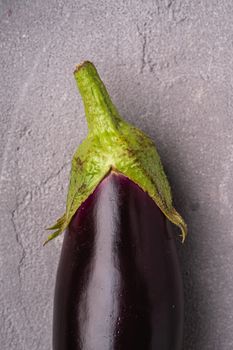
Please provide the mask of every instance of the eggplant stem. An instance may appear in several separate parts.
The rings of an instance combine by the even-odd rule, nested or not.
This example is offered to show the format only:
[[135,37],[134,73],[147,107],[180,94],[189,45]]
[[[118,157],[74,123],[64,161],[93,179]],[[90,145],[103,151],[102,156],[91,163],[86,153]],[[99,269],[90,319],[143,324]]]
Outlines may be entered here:
[[60,234],[67,228],[72,218],[78,209],[96,188],[103,179],[113,169],[122,174],[138,185],[144,191],[149,195],[169,220],[180,228],[182,233],[182,242],[184,242],[187,232],[187,227],[183,219],[173,206],[172,197],[170,186],[162,165],[159,155],[153,142],[147,135],[137,128],[123,120],[113,103],[94,65],[90,61],[86,61],[76,67],[74,74],[77,85],[83,100],[89,132],[85,140],[82,142],[73,156],[69,188],[67,197],[66,212],[54,225],[47,229],[56,231],[48,237],[46,243]]

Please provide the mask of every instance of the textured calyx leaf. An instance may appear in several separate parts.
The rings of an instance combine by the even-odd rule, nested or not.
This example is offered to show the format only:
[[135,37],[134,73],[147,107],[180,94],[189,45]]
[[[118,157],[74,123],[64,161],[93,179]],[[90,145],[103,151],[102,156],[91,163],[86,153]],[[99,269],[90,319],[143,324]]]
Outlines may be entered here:
[[150,196],[165,215],[171,222],[180,227],[182,235],[182,242],[185,238],[187,233],[187,228],[185,222],[173,206],[170,187],[158,154],[155,146],[151,139],[140,130],[124,121],[113,104],[104,85],[99,76],[93,64],[86,61],[77,67],[74,73],[77,84],[84,103],[87,122],[89,131],[87,137],[78,148],[73,157],[68,194],[67,199],[66,212],[50,229],[54,231],[48,238],[45,243],[62,233],[66,229],[75,213],[81,205],[94,191],[103,178],[113,169],[123,174],[142,188]]

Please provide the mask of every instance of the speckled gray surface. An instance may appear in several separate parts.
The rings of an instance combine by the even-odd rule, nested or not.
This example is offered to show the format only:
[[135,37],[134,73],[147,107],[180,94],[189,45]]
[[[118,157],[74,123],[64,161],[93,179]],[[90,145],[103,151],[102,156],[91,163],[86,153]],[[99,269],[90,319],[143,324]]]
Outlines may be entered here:
[[77,92],[72,73],[76,64],[85,59],[92,60],[96,65],[122,115],[148,133],[156,143],[172,186],[176,205],[186,219],[189,227],[189,236],[184,246],[178,245],[184,279],[186,320],[185,327],[184,350],[232,350],[233,344],[233,181],[233,1],[201,0],[107,1],[58,1],[13,1],[1,0],[0,5],[0,65],[1,69],[0,100],[1,119],[0,138],[0,217],[1,223],[0,252],[0,342],[2,350],[51,350],[52,309],[55,274],[62,242],[62,237],[43,248],[42,243],[47,234],[43,229],[64,212],[71,156],[86,134],[87,129],[81,100]]

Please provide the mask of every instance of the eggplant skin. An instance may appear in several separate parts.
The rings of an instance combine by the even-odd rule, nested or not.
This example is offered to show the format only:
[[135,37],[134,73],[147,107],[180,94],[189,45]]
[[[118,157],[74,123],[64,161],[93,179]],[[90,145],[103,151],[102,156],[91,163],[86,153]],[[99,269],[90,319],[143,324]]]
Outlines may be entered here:
[[151,198],[141,188],[124,176],[112,171],[98,186],[92,195],[83,203],[74,216],[65,234],[57,275],[54,304],[53,339],[53,350],[181,350],[183,334],[183,289],[181,275],[174,238],[167,228],[167,221],[164,215]]

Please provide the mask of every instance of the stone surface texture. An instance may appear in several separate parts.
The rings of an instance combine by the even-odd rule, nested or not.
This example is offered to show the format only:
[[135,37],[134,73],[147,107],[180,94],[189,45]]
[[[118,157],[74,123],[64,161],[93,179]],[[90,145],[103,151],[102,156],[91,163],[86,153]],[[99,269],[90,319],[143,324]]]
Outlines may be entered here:
[[156,0],[146,1],[44,0],[26,1],[0,0],[0,222],[0,350],[52,350],[52,314],[55,277],[62,241],[60,237],[43,248],[42,243],[48,235],[44,228],[52,223],[64,212],[71,158],[76,148],[85,136],[87,131],[83,107],[73,76],[75,65],[86,59],[94,62],[121,114],[130,122],[141,128],[153,138],[159,151],[172,187],[176,206],[186,219],[189,229],[189,235],[184,245],[177,241],[184,279],[185,293],[185,325],[184,350],[233,350],[233,65],[233,2],[229,0]]

